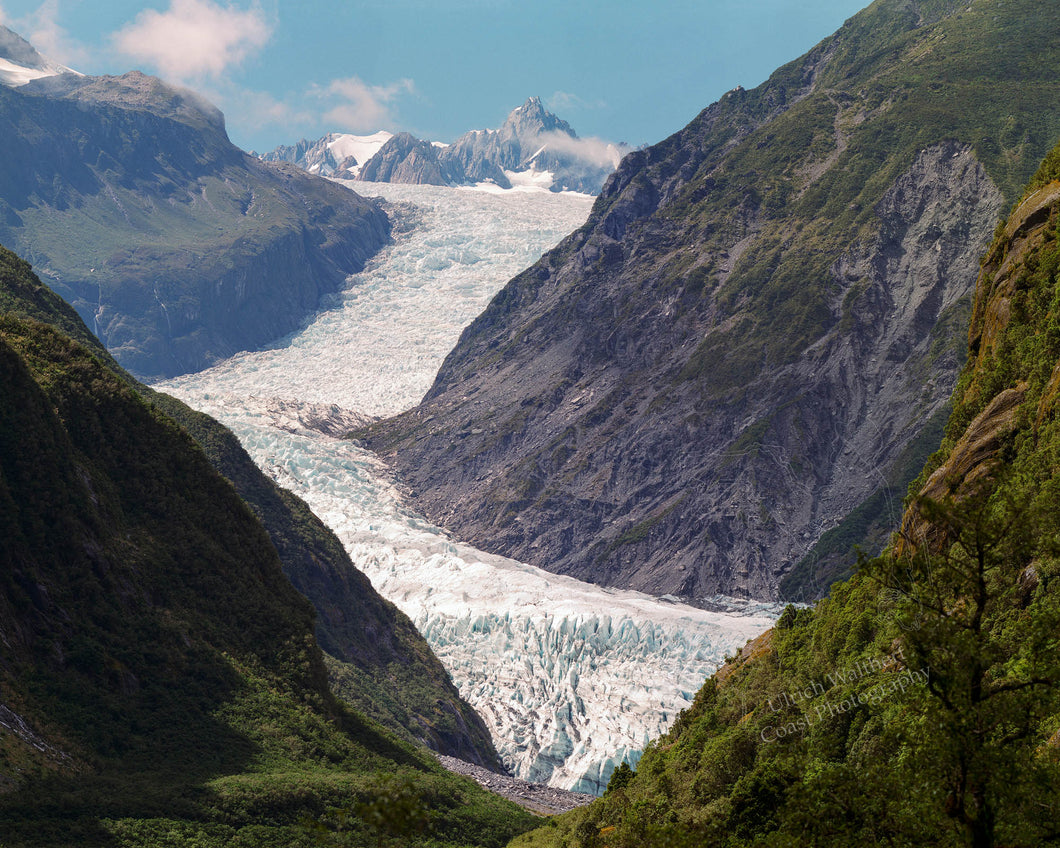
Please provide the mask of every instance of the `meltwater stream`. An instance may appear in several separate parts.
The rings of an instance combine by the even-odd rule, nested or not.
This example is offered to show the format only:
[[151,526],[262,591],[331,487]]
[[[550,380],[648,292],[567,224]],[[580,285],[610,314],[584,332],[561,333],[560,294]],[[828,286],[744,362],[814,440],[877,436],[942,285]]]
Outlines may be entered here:
[[229,425],[261,468],[280,484],[298,493],[333,530],[376,588],[410,616],[449,671],[464,698],[484,716],[504,761],[517,776],[579,791],[601,792],[612,769],[625,759],[635,765],[646,742],[661,734],[725,656],[768,627],[779,610],[769,605],[733,605],[733,613],[709,612],[634,592],[608,590],[482,552],[458,542],[407,507],[382,462],[353,443],[321,433],[321,421],[339,431],[366,417],[395,414],[418,403],[461,331],[505,282],[586,220],[592,198],[541,191],[489,192],[426,186],[355,183],[356,190],[398,203],[399,231],[394,242],[307,327],[262,351],[242,354],[208,370],[156,386]]

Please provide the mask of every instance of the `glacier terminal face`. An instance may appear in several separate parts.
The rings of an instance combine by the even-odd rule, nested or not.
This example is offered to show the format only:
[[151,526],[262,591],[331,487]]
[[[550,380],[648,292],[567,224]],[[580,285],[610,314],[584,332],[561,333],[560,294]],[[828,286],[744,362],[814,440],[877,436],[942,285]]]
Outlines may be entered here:
[[371,416],[391,415],[417,403],[461,331],[509,278],[586,220],[592,198],[541,190],[492,193],[430,186],[356,184],[401,205],[409,222],[394,242],[310,325],[263,351],[242,354],[204,372],[175,379],[157,386],[231,426],[256,462],[278,482],[300,495],[337,535],[376,588],[411,617],[450,672],[461,693],[485,718],[504,761],[518,777],[578,791],[601,793],[613,769],[624,760],[635,765],[646,743],[663,732],[723,659],[769,626],[779,610],[766,604],[747,604],[735,612],[708,611],[634,592],[601,588],[480,551],[455,540],[406,506],[400,488],[378,457],[335,435]]

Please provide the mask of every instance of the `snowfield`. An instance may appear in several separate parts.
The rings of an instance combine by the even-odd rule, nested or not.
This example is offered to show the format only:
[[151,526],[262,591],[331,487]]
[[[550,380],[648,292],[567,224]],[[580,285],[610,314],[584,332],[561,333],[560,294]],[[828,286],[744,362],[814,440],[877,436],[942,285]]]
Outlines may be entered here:
[[352,155],[358,164],[352,171],[356,175],[366,162],[373,157],[393,135],[386,131],[379,131],[369,136],[360,136],[349,134],[335,134],[327,145],[337,163],[341,162]]
[[730,613],[706,611],[630,591],[608,590],[482,552],[453,539],[410,509],[381,461],[352,442],[335,437],[370,416],[393,415],[417,403],[461,331],[511,277],[584,222],[593,198],[535,190],[487,192],[414,185],[355,183],[357,191],[399,203],[400,230],[392,244],[304,329],[263,351],[239,355],[211,369],[156,386],[227,423],[266,473],[304,498],[337,535],[376,588],[410,616],[450,672],[462,695],[485,717],[503,759],[517,776],[567,789],[600,793],[613,769],[624,759],[635,765],[645,744],[665,730],[723,658],[771,625],[780,609],[772,605],[732,602]]

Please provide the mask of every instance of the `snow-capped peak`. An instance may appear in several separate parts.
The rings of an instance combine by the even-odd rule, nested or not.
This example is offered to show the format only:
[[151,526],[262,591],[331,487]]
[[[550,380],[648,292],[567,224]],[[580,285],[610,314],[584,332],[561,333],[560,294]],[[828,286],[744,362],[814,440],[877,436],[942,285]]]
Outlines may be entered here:
[[16,33],[6,27],[0,26],[0,83],[12,87],[18,87],[40,78],[78,72],[44,57],[28,42]]
[[327,147],[336,163],[340,163],[352,156],[357,164],[354,173],[378,152],[387,141],[392,137],[392,133],[385,131],[379,131],[371,135],[360,136],[349,134],[331,134]]

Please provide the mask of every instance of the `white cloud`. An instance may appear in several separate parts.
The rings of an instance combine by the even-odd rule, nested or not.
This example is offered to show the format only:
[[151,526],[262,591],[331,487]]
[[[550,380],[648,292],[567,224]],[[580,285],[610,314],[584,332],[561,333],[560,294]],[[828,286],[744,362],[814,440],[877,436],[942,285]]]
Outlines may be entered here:
[[317,116],[303,108],[276,98],[268,92],[248,90],[240,88],[218,96],[218,100],[224,104],[225,112],[231,125],[237,125],[244,130],[254,131],[271,127],[297,127],[317,122]]
[[562,153],[598,167],[617,167],[621,159],[631,149],[624,145],[618,145],[596,137],[573,138],[565,133],[556,131],[538,135],[538,142],[555,152]]
[[168,11],[145,10],[113,36],[116,48],[125,55],[152,65],[166,78],[182,81],[221,77],[231,66],[238,65],[265,46],[272,34],[272,28],[260,8],[241,9],[233,6],[222,6],[210,0],[171,0]]
[[338,129],[354,132],[372,131],[391,128],[397,123],[392,111],[396,100],[401,96],[415,94],[415,87],[412,79],[404,79],[384,85],[371,85],[356,77],[333,80],[327,87],[314,88],[313,93],[332,103],[323,116],[326,122]]
[[13,19],[0,7],[0,23],[16,31],[48,59],[62,63],[75,69],[80,65],[85,65],[90,61],[91,55],[87,48],[73,40],[59,22],[60,13],[58,0],[44,0],[36,10],[18,19]]

